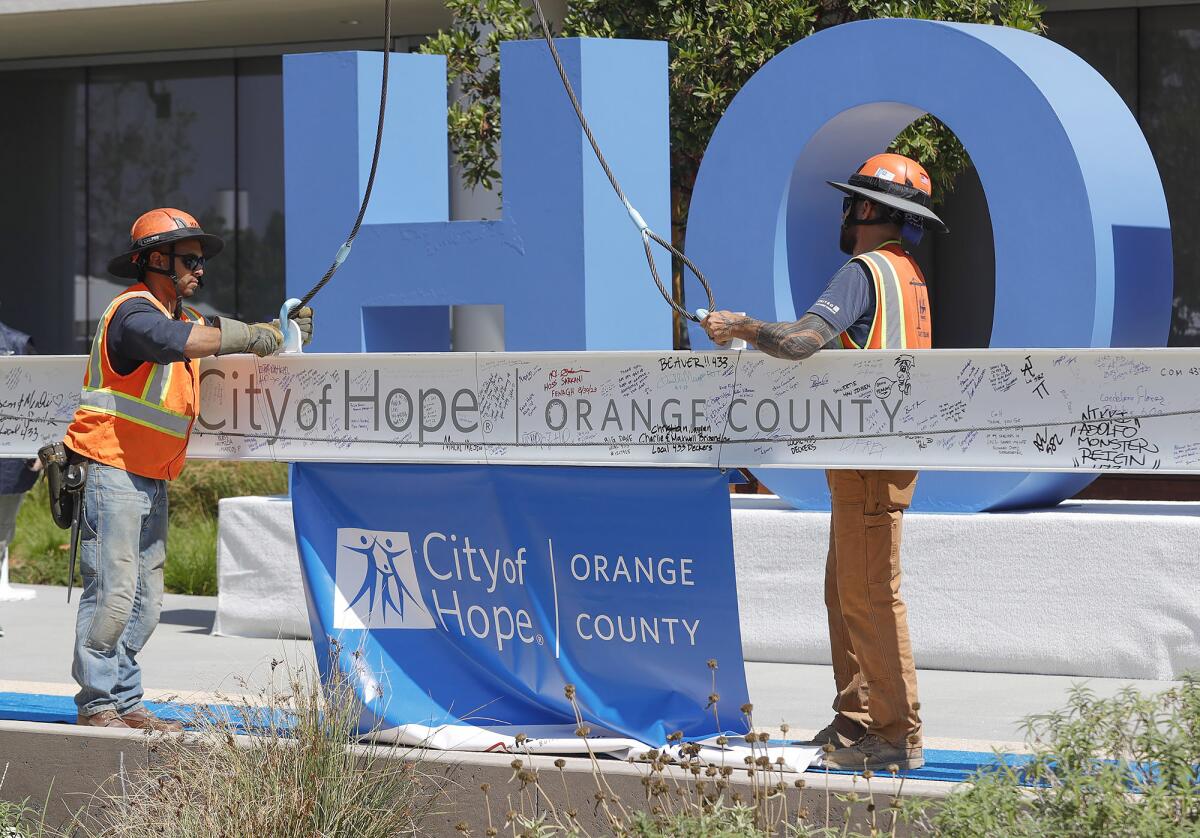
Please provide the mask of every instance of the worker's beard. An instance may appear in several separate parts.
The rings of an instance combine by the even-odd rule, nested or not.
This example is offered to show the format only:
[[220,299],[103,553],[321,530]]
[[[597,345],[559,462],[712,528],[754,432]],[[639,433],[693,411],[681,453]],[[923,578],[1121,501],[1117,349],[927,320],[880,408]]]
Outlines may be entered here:
[[189,276],[186,278],[181,278],[174,283],[174,287],[178,301],[192,297],[203,285],[202,281],[199,277]]
[[848,255],[852,255],[854,250],[856,237],[853,228],[847,223],[843,223],[840,230],[840,235],[839,246],[841,251]]

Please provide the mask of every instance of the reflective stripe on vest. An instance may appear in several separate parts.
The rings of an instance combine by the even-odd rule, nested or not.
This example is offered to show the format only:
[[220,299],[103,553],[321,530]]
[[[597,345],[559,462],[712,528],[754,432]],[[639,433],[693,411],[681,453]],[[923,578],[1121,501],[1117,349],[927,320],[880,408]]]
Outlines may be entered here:
[[156,404],[108,389],[85,387],[81,392],[80,409],[112,415],[179,438],[186,438],[190,424],[190,417],[167,410]]
[[[161,309],[161,305],[151,293],[138,291],[119,294],[105,310],[93,340],[85,382],[81,392],[80,409],[119,417],[151,429],[182,439],[187,437],[191,420],[189,416],[167,409],[163,405],[172,375],[172,364],[153,364],[140,398],[105,387],[100,353],[107,353],[107,332],[113,310],[120,304],[133,297],[148,299]],[[192,308],[186,310],[199,322],[203,322],[202,316]]]
[[[867,266],[872,276],[877,293],[877,325],[881,338],[881,347],[886,349],[907,348],[903,294],[899,278],[887,258],[876,252],[868,252],[856,258]],[[869,337],[866,345],[872,344]]]
[[873,251],[856,256],[853,260],[861,265],[871,282],[875,298],[875,310],[866,339],[860,346],[845,331],[838,337],[842,348],[872,349],[906,349],[929,348],[932,344],[927,290],[918,265],[897,241],[885,243]]

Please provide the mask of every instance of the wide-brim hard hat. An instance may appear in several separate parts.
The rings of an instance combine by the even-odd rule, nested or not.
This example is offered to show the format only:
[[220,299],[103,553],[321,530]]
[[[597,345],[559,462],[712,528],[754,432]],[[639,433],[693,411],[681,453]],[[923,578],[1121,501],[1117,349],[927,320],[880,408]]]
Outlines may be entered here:
[[129,249],[111,259],[107,267],[110,274],[123,278],[135,279],[140,277],[138,258],[143,253],[186,240],[198,241],[205,259],[213,258],[223,250],[224,240],[218,236],[204,232],[194,217],[187,213],[173,208],[159,208],[143,214],[135,221],[131,230]]
[[948,226],[931,210],[914,201],[905,199],[876,190],[847,183],[827,181],[828,184],[852,196],[862,197],[872,201],[904,212],[919,217],[924,221],[928,222],[941,232],[948,232]]
[[924,226],[931,226],[943,232],[948,232],[948,227],[932,210],[932,182],[926,170],[916,160],[894,153],[881,153],[873,156],[863,163],[847,182],[826,181],[830,185],[849,195],[866,199],[905,213],[922,220]]

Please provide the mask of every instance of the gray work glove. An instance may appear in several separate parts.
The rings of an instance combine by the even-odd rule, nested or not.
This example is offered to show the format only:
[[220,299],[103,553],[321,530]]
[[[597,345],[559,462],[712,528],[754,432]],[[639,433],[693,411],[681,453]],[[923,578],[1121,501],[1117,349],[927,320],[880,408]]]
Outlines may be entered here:
[[303,345],[307,345],[311,341],[313,333],[313,309],[307,305],[296,310],[294,316],[290,318],[297,324],[300,330]]
[[220,317],[221,343],[216,355],[220,355],[250,352],[260,357],[264,357],[276,353],[283,344],[283,335],[277,323],[259,323],[249,324],[229,318]]

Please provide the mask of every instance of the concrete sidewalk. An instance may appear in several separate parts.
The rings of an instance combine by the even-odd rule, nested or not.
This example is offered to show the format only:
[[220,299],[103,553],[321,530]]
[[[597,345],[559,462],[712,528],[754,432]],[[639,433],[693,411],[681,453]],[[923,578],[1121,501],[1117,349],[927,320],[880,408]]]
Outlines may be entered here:
[[[139,657],[144,672],[148,698],[157,700],[178,695],[182,700],[201,701],[215,693],[235,696],[255,693],[269,682],[272,659],[285,659],[294,666],[311,665],[313,658],[310,641],[248,639],[213,636],[210,632],[215,616],[216,598],[166,594],[159,627]],[[72,603],[66,603],[66,587],[32,586],[38,591],[36,599],[19,602],[0,602],[0,624],[5,634],[0,640],[0,691],[41,693],[54,695],[73,694],[77,690],[70,673],[79,589],[75,588]]]
[[[309,641],[248,639],[211,636],[216,598],[167,594],[160,627],[141,655],[149,699],[177,696],[184,701],[213,700],[214,694],[233,696],[257,693],[271,678],[271,660],[286,660],[292,667],[313,665],[313,650]],[[1020,751],[1022,717],[1063,707],[1072,684],[1083,683],[1099,695],[1111,695],[1131,684],[1146,692],[1167,689],[1173,682],[1124,680],[925,670],[919,676],[927,746],[955,750],[989,751],[993,745]],[[6,635],[0,639],[0,691],[68,695],[76,691],[70,675],[76,605],[65,603],[65,588],[37,586],[38,597],[30,602],[0,603],[0,623]],[[772,729],[787,721],[793,737],[818,729],[831,719],[832,677],[829,666],[748,662],[746,666],[756,725]]]

